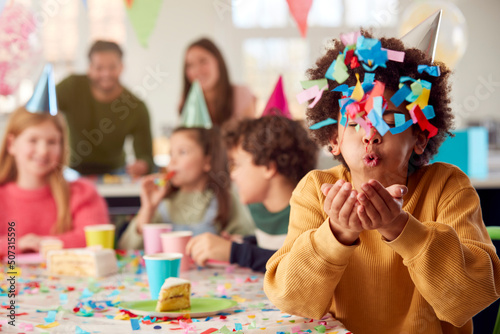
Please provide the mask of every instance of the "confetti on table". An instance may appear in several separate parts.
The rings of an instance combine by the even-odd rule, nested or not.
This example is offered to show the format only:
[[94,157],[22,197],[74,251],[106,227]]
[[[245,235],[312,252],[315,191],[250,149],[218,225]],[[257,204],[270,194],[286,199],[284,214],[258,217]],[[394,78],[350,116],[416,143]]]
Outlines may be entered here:
[[51,328],[61,325],[56,321],[53,322],[48,324],[42,325],[36,325],[36,327],[41,328],[48,329],[46,328]]
[[90,332],[84,330],[78,326],[77,325],[75,333],[78,334],[90,334]]
[[132,329],[135,330],[140,330],[140,325],[138,319],[130,319]]
[[218,329],[214,328],[210,328],[206,330],[199,334],[208,334],[218,331]]

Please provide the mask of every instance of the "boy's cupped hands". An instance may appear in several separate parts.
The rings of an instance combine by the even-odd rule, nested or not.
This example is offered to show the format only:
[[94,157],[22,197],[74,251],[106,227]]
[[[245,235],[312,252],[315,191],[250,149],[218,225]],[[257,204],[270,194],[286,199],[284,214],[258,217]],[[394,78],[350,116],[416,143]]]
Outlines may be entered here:
[[386,188],[379,182],[375,180],[371,180],[361,185],[361,192],[353,189],[352,184],[343,180],[339,180],[334,184],[323,184],[321,189],[326,198],[324,204],[324,209],[330,219],[330,225],[331,229],[338,241],[346,245],[352,245],[358,238],[360,233],[364,230],[372,230],[376,229],[386,240],[391,241],[398,237],[404,228],[408,219],[408,214],[402,208],[404,195],[408,190],[406,186],[396,184]]

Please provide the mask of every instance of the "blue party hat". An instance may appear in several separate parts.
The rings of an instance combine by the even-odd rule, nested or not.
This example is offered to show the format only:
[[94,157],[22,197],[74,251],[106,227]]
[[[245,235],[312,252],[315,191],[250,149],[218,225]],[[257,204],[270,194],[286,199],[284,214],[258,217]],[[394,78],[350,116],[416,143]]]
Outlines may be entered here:
[[54,78],[52,66],[51,64],[46,64],[35,88],[32,96],[27,103],[25,108],[29,111],[33,113],[49,113],[54,116],[57,114],[57,104],[55,83]]
[[209,113],[207,105],[201,87],[197,81],[194,81],[191,87],[186,100],[183,107],[181,115],[181,122],[182,126],[187,127],[193,127],[212,128],[212,124],[211,117]]

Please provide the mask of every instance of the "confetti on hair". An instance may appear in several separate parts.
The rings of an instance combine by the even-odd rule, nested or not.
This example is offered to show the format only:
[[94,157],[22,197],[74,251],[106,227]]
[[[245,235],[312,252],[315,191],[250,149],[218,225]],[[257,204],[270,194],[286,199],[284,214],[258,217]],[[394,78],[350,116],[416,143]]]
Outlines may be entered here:
[[[435,135],[438,130],[427,121],[435,116],[434,108],[428,105],[432,83],[424,80],[401,75],[399,88],[390,100],[397,108],[405,101],[410,102],[406,107],[410,112],[413,121],[399,122],[392,130],[382,118],[388,104],[384,97],[385,83],[375,80],[375,70],[379,67],[386,67],[387,61],[404,62],[405,52],[381,48],[381,41],[377,39],[364,37],[358,31],[347,34],[341,34],[340,38],[345,47],[344,52],[339,54],[326,71],[325,77],[340,84],[331,91],[342,93],[342,98],[338,100],[341,116],[340,124],[345,127],[349,118],[357,122],[356,131],[361,127],[368,133],[371,127],[375,127],[382,136],[389,131],[393,134],[401,133],[410,127],[414,123],[418,123],[421,128],[429,131],[429,136]],[[360,62],[365,71],[364,82],[360,81],[359,73],[355,73],[356,79],[356,84],[353,88],[343,83],[350,77],[348,70],[358,67]],[[309,94],[307,100],[312,99],[314,94],[315,100],[308,107],[314,107],[323,94],[319,92],[319,86],[313,91],[308,91],[303,83],[304,92],[298,94],[304,97]],[[432,76],[440,76],[439,66],[418,65],[417,69],[419,73],[425,72]],[[335,124],[329,118],[309,126],[313,131],[328,125]],[[417,112],[415,106],[420,107]]]
[[440,74],[440,70],[439,66],[438,66],[419,65],[417,69],[419,73],[421,73],[425,72],[432,76],[437,77],[439,77],[441,73]]
[[327,118],[326,120],[322,121],[310,126],[309,129],[314,130],[318,129],[322,127],[337,123],[337,121],[331,118]]

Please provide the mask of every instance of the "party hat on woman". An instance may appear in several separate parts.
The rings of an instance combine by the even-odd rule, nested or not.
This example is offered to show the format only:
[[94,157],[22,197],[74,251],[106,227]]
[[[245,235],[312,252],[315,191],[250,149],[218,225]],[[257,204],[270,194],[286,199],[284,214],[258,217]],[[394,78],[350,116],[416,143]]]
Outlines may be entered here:
[[197,81],[194,81],[191,87],[181,113],[181,125],[185,127],[193,127],[212,128],[212,123],[211,119],[205,99],[201,87]]

